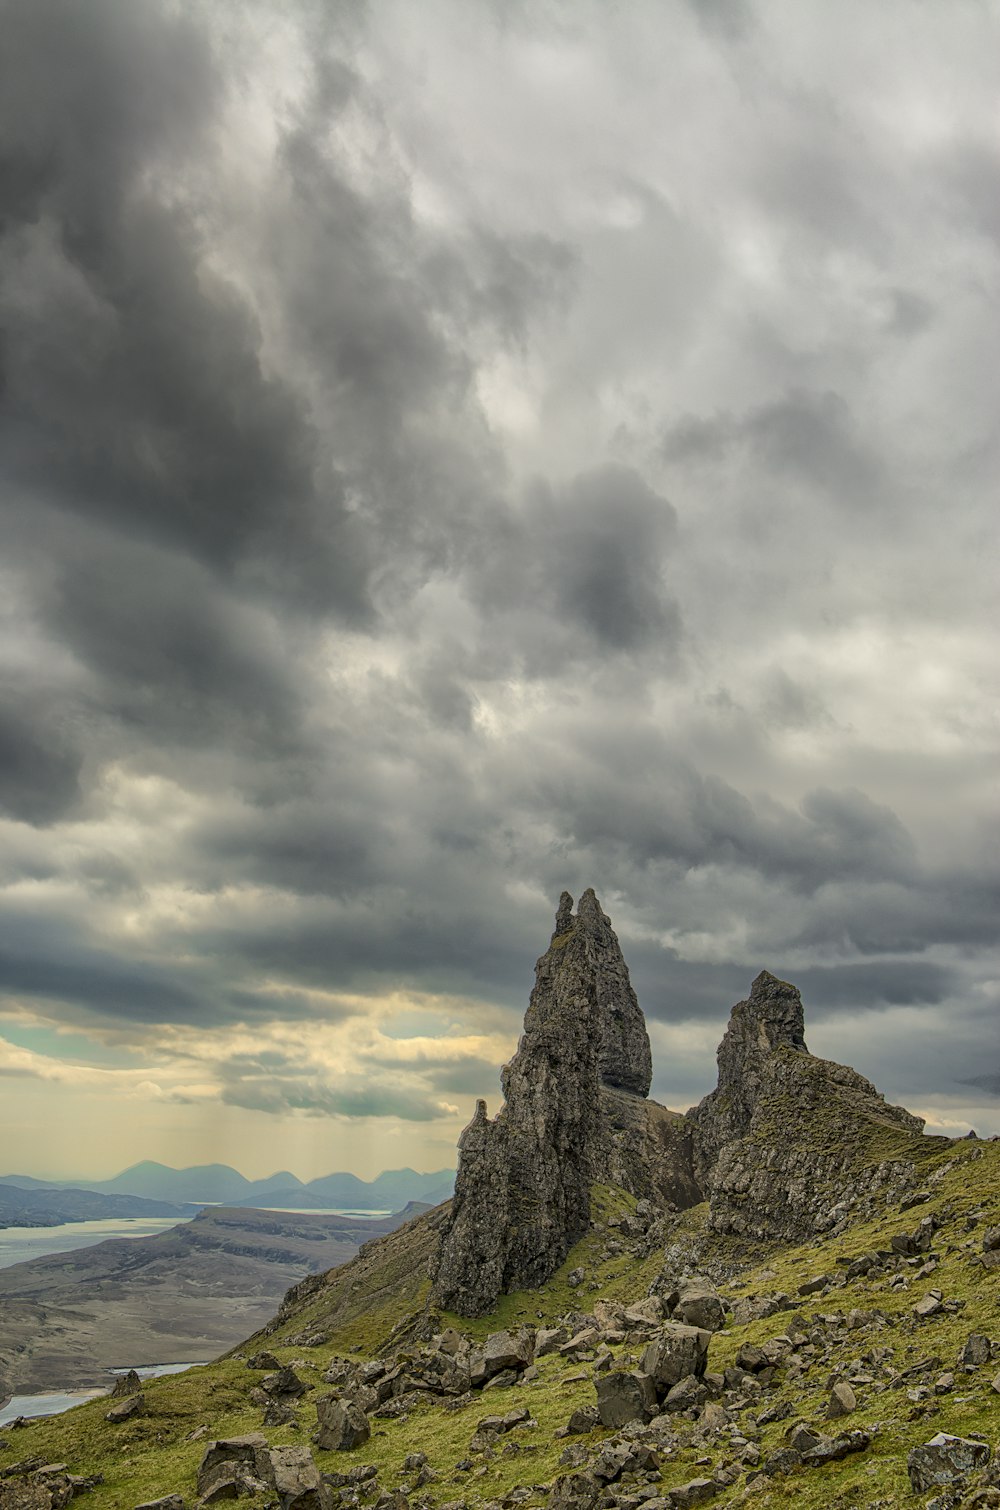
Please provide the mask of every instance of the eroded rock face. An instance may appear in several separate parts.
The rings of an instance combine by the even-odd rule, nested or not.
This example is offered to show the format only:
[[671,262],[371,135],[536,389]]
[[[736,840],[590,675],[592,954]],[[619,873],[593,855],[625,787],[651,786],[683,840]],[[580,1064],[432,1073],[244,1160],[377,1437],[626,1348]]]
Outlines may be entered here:
[[[434,1291],[436,1303],[466,1315],[485,1314],[503,1292],[544,1283],[588,1226],[590,1197],[601,1136],[600,1087],[640,1100],[647,1095],[652,1072],[649,1040],[618,941],[592,890],[585,892],[574,916],[570,894],[562,894],[550,947],[536,964],[536,977],[518,1050],[501,1075],[505,1104],[494,1121],[488,1120],[484,1101],[459,1140],[459,1164],[450,1227],[444,1240]],[[641,1126],[635,1136],[641,1143],[647,1135]]]
[[490,1311],[501,1293],[544,1284],[588,1227],[591,1184],[617,1185],[657,1209],[686,1208],[709,1196],[711,1224],[720,1232],[798,1242],[816,1231],[828,1231],[877,1200],[902,1197],[916,1178],[913,1140],[922,1134],[922,1120],[886,1102],[872,1084],[851,1068],[814,1057],[806,1047],[800,991],[765,971],[757,977],[746,1000],[736,1004],[718,1052],[719,1086],[685,1117],[647,1100],[652,1059],[645,1025],[616,936],[593,891],[585,892],[574,915],[570,894],[562,893],[549,950],[540,958],[519,1048],[501,1076],[506,1105],[491,1122],[484,1101],[461,1137],[455,1197],[446,1223],[433,1295],[435,1304],[473,1317]]
[[[718,1052],[719,1086],[687,1115],[696,1128],[696,1172],[709,1194],[712,1225],[719,1231],[798,1242],[815,1230],[827,1230],[852,1207],[892,1185],[905,1185],[915,1171],[906,1161],[908,1135],[920,1135],[924,1121],[887,1102],[870,1082],[851,1068],[812,1056],[805,1045],[801,996],[795,987],[763,971],[753,983],[749,998],[733,1007],[729,1026]],[[894,1156],[880,1159],[872,1155],[882,1145]]]

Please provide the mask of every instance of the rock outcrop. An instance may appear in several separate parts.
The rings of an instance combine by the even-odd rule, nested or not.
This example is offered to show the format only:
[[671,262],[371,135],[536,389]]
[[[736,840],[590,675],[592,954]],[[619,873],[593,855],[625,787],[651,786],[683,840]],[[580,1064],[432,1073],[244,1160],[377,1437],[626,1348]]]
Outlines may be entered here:
[[651,1081],[651,1050],[644,1022],[616,936],[592,889],[582,895],[575,916],[570,895],[563,892],[549,949],[539,960],[519,1048],[501,1076],[505,1105],[491,1122],[483,1101],[459,1140],[459,1162],[450,1225],[444,1239],[434,1290],[435,1303],[468,1316],[490,1311],[500,1293],[544,1283],[588,1227],[591,1188],[599,1167],[598,1152],[609,1144],[609,1120],[602,1111],[601,1091],[630,1103],[615,1173],[627,1188],[654,1182],[651,1175],[627,1167],[650,1140],[642,1107]]
[[874,1086],[854,1069],[810,1055],[805,1042],[803,1005],[798,989],[764,971],[754,981],[748,999],[735,1005],[718,1053],[718,1088],[687,1114],[696,1129],[696,1175],[709,1194],[711,1224],[715,1230],[758,1238],[796,1240],[833,1226],[845,1211],[888,1187],[905,1187],[914,1172],[907,1156],[924,1125],[922,1119],[886,1102]]
[[501,1293],[544,1284],[588,1227],[592,1183],[615,1184],[659,1209],[688,1207],[709,1196],[711,1226],[718,1232],[792,1241],[832,1228],[873,1199],[906,1192],[915,1177],[913,1154],[924,1123],[901,1108],[889,1105],[870,1082],[851,1068],[812,1056],[805,1043],[803,1005],[797,988],[764,971],[754,981],[748,998],[735,1006],[718,1052],[719,1086],[685,1117],[647,1100],[652,1068],[648,1035],[617,938],[591,889],[573,914],[572,897],[563,893],[549,950],[540,958],[519,1048],[501,1075],[505,1104],[492,1122],[483,1101],[461,1137],[455,1196],[443,1239],[433,1293],[435,1304],[468,1316],[488,1313]]

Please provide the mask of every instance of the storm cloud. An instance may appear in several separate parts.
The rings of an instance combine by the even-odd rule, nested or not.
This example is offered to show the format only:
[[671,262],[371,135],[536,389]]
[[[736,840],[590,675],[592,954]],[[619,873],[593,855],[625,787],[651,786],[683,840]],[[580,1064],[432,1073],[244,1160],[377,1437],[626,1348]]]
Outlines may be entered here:
[[[343,1160],[442,1164],[478,1093],[495,1096],[560,892],[595,886],[618,931],[657,1044],[656,1092],[684,1106],[712,1086],[714,1042],[760,967],[798,982],[807,1002],[807,1036],[946,1129],[998,1131],[995,503],[1000,447],[992,389],[999,275],[993,135],[997,18],[979,6],[782,7],[776,1],[512,7],[438,0],[414,7],[0,0],[0,498],[5,520],[0,580],[0,1029],[20,1086],[46,1093],[47,1056],[80,1068],[114,1053],[132,1126],[146,1069],[157,1117],[134,1132],[135,1155],[171,1159],[170,1137],[204,1140],[204,1162],[242,1139],[252,1158],[319,1175]],[[121,1124],[107,1072],[100,1086],[109,1137]]]

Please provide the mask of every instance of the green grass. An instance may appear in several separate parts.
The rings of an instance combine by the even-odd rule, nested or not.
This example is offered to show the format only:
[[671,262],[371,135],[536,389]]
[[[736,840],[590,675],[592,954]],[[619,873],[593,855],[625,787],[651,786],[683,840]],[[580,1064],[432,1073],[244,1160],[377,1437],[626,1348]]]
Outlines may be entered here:
[[[791,1248],[749,1254],[737,1240],[707,1233],[704,1207],[685,1212],[674,1223],[669,1243],[690,1243],[710,1261],[748,1265],[727,1291],[730,1297],[785,1292],[795,1297],[800,1283],[824,1273],[843,1272],[836,1259],[850,1260],[935,1211],[943,1223],[932,1245],[942,1261],[932,1278],[900,1292],[888,1289],[886,1276],[858,1280],[825,1296],[797,1299],[798,1315],[881,1310],[889,1323],[865,1325],[833,1343],[830,1360],[795,1382],[780,1376],[759,1409],[788,1399],[798,1416],[836,1432],[824,1416],[829,1375],[876,1346],[892,1347],[897,1370],[933,1353],[951,1368],[970,1331],[983,1331],[1000,1344],[1000,1277],[975,1264],[984,1227],[1000,1222],[1000,1144],[948,1144],[954,1167],[930,1188],[933,1200],[904,1214],[891,1210],[844,1233]],[[150,1382],[144,1388],[148,1413],[116,1428],[103,1420],[108,1401],[96,1400],[18,1431],[2,1430],[10,1445],[0,1452],[0,1469],[22,1459],[66,1462],[73,1472],[105,1474],[86,1502],[94,1510],[131,1510],[138,1502],[174,1491],[193,1499],[195,1471],[207,1439],[259,1429],[261,1410],[249,1404],[246,1393],[259,1378],[231,1354],[204,1368]],[[459,1411],[423,1402],[406,1419],[372,1420],[372,1440],[352,1453],[315,1453],[321,1468],[341,1470],[357,1462],[378,1464],[382,1486],[413,1482],[402,1466],[408,1452],[424,1451],[438,1477],[418,1494],[431,1502],[496,1500],[515,1487],[548,1482],[558,1473],[565,1442],[552,1436],[576,1406],[595,1402],[588,1369],[550,1355],[540,1361],[536,1383],[487,1392]],[[434,1243],[434,1228],[423,1219],[364,1251],[347,1266],[297,1287],[275,1325],[249,1341],[246,1351],[265,1345],[322,1393],[321,1372],[335,1354],[369,1355],[380,1350],[422,1309],[427,1297],[426,1259]],[[906,1450],[938,1430],[982,1432],[995,1447],[1000,1430],[1000,1397],[989,1389],[996,1363],[971,1376],[957,1375],[955,1391],[932,1401],[937,1413],[913,1421],[905,1389],[859,1388],[859,1410],[841,1424],[874,1432],[869,1451],[822,1469],[802,1469],[753,1493],[755,1505],[861,1510],[879,1500],[916,1510],[926,1497],[911,1496],[905,1470]],[[599,1187],[593,1193],[594,1226],[544,1289],[504,1296],[493,1316],[475,1321],[442,1316],[476,1339],[502,1327],[553,1320],[567,1310],[588,1310],[598,1297],[632,1300],[644,1294],[663,1263],[662,1251],[640,1260],[627,1254],[604,1260],[608,1220],[635,1207],[624,1192]],[[524,1405],[539,1424],[501,1439],[497,1457],[476,1460],[472,1473],[456,1471],[480,1417]],[[760,1341],[783,1332],[789,1315],[783,1313],[717,1334],[710,1348],[710,1368],[725,1368],[744,1341]],[[696,1465],[702,1450],[687,1444],[663,1461],[663,1489],[710,1470]],[[917,1322],[912,1307],[931,1285],[966,1305],[963,1311]],[[312,1393],[297,1407],[298,1425],[265,1432],[272,1444],[308,1441],[315,1419]],[[760,1429],[762,1457],[781,1446],[789,1419]],[[329,1334],[323,1345],[308,1349],[291,1339],[316,1328]],[[743,1481],[712,1501],[721,1508],[739,1502]],[[626,1343],[616,1350],[625,1367],[637,1357]],[[571,1288],[567,1277],[577,1267],[584,1269],[584,1284]],[[939,1148],[928,1155],[928,1174],[943,1164]],[[590,1448],[609,1433],[599,1431],[584,1439]],[[209,1427],[204,1438],[186,1440],[200,1425]]]

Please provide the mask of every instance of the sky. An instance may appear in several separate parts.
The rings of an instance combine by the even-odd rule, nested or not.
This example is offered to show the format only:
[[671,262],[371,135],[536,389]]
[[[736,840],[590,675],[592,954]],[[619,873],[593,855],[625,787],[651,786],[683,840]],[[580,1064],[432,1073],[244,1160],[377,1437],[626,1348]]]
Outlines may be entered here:
[[0,0],[0,1149],[5,1172],[99,1178],[138,1160],[231,1163],[248,1175],[447,1168],[478,1095],[493,1109],[560,894],[594,886],[619,935],[653,1039],[655,1097],[683,1111],[711,1089],[727,1014],[762,967],[800,985],[810,1049],[853,1066],[941,1132],[1000,1133],[997,521],[1000,181],[997,1],[571,0],[341,0]]

